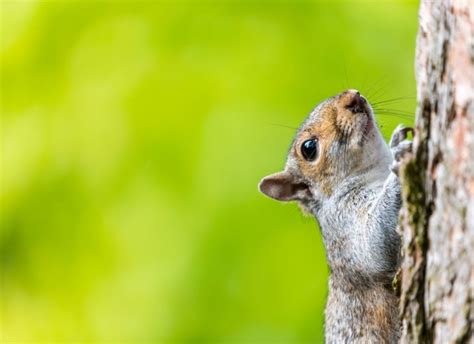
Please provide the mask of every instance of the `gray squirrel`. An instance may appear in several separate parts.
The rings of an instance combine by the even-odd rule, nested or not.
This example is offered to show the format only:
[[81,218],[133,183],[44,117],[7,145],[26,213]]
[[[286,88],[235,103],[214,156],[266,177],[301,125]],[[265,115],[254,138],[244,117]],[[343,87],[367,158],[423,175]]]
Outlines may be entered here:
[[412,128],[396,127],[388,147],[375,123],[372,107],[357,90],[348,90],[320,103],[307,118],[297,132],[288,154],[284,171],[264,177],[259,185],[260,191],[271,198],[281,201],[296,201],[304,211],[315,216],[321,228],[328,264],[330,268],[329,293],[325,311],[325,343],[397,343],[401,330],[398,315],[398,298],[391,284],[399,264],[400,238],[396,230],[399,210],[401,206],[401,190],[398,173],[403,157],[411,151],[411,142],[407,140],[408,131],[414,133]]

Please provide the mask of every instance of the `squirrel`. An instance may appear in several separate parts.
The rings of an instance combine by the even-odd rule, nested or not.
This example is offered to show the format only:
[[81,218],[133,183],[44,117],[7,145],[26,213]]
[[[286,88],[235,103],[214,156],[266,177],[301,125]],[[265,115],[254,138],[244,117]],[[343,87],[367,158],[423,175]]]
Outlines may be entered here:
[[311,214],[317,219],[321,230],[328,264],[330,269],[328,298],[325,309],[325,343],[397,343],[401,330],[398,314],[398,298],[392,284],[400,259],[400,237],[397,231],[398,214],[401,206],[401,189],[398,174],[404,156],[411,152],[412,144],[407,138],[409,132],[413,133],[413,129],[399,126],[393,131],[389,146],[384,140],[376,124],[372,108],[366,99],[356,90],[350,89],[324,101],[311,112],[298,130],[290,148],[284,170],[261,179],[259,188],[262,193],[274,199],[285,202],[296,200],[304,212]]

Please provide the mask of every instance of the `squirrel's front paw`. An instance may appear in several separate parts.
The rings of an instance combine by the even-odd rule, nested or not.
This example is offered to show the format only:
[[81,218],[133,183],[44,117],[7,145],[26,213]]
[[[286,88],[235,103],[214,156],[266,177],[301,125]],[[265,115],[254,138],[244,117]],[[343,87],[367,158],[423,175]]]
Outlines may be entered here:
[[392,153],[394,159],[391,166],[391,171],[398,175],[402,160],[405,157],[412,153],[412,142],[407,140],[407,136],[410,131],[414,136],[414,132],[413,128],[407,127],[403,127],[403,125],[399,125],[394,131],[391,138],[390,142],[390,146]]

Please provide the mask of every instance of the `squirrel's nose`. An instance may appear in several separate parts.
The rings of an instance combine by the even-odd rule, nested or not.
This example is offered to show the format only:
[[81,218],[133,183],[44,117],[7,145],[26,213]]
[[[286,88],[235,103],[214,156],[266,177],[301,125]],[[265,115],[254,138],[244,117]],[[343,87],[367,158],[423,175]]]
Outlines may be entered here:
[[347,103],[346,108],[350,110],[350,111],[354,113],[358,113],[365,112],[367,108],[367,102],[365,98],[361,95],[359,91],[352,89],[346,92],[348,96],[347,97]]
[[358,90],[354,89],[349,89],[344,93],[347,93],[355,95],[355,94],[360,95],[360,92]]

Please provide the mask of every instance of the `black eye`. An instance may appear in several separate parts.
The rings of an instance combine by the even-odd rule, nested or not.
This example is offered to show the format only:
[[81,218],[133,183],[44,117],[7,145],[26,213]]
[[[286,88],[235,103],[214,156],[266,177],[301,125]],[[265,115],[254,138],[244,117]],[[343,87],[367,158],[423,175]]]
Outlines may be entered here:
[[303,142],[301,146],[301,152],[306,161],[310,161],[314,160],[317,156],[318,150],[318,143],[317,139],[311,139]]

